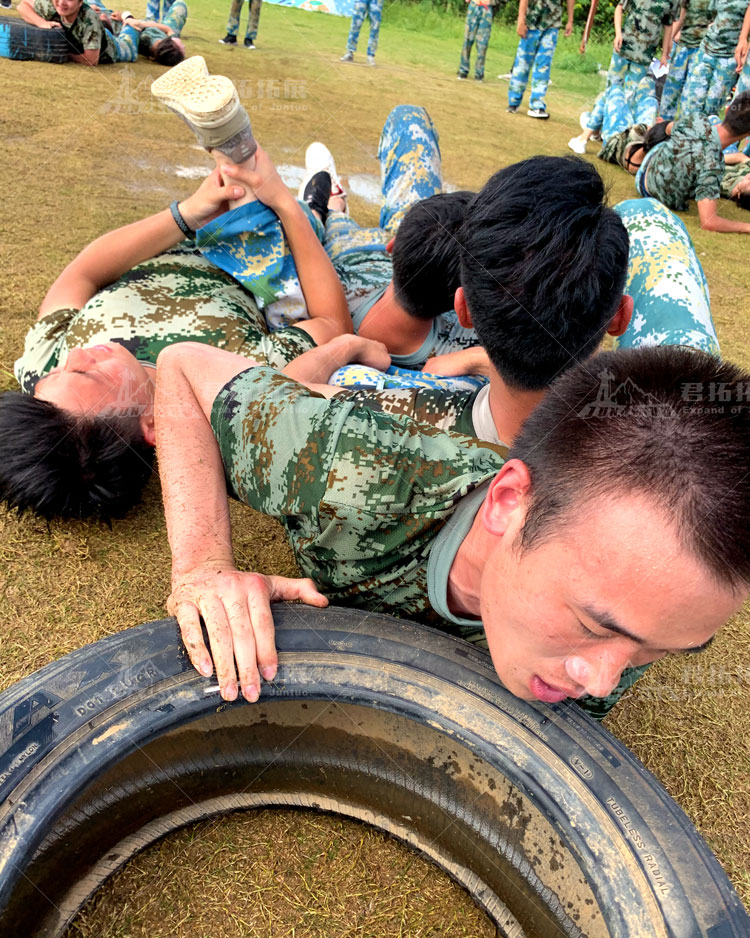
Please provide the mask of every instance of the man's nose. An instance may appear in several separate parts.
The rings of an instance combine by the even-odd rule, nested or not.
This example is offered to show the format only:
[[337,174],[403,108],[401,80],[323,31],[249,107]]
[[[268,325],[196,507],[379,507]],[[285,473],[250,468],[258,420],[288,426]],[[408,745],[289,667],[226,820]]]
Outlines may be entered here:
[[613,648],[584,655],[572,655],[566,659],[565,664],[566,672],[571,679],[584,688],[587,694],[596,697],[607,697],[618,684],[623,671],[631,662],[630,652],[626,647],[619,650]]

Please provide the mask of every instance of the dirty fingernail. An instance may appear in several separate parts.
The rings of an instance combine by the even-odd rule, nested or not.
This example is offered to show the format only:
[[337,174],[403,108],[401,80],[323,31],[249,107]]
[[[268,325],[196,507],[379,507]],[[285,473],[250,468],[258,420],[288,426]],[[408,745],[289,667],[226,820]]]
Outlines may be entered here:
[[226,700],[230,701],[234,701],[237,697],[238,691],[236,683],[230,682],[222,687],[222,697]]
[[261,674],[265,680],[269,681],[273,679],[276,674],[276,666],[271,665],[260,668]]
[[259,689],[256,685],[252,684],[253,685],[247,685],[243,687],[243,697],[250,702],[256,702],[259,697]]
[[199,670],[202,675],[207,677],[211,675],[213,670],[211,661],[208,659],[203,659],[199,664]]

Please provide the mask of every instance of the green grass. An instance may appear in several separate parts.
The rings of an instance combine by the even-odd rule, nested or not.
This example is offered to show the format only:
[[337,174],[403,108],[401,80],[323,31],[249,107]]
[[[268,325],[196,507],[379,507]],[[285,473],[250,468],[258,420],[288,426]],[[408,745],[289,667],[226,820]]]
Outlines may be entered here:
[[[342,171],[377,173],[375,155],[380,127],[392,106],[406,102],[426,105],[440,131],[445,177],[461,187],[478,188],[495,169],[535,153],[564,154],[566,141],[578,130],[578,114],[601,86],[595,65],[608,63],[609,49],[595,44],[582,59],[575,40],[561,41],[553,68],[547,124],[505,114],[508,86],[494,78],[511,66],[517,38],[509,27],[493,30],[484,85],[455,81],[463,25],[460,17],[441,17],[419,6],[389,5],[384,18],[376,69],[339,64],[349,25],[344,19],[264,5],[256,53],[220,47],[229,3],[194,0],[185,33],[188,50],[205,56],[211,69],[237,80],[258,137],[276,160],[302,165],[307,144],[318,137],[329,144]],[[332,820],[275,815],[276,821],[229,819],[169,839],[136,861],[97,899],[70,936],[246,935],[346,936],[370,934],[356,925],[372,915],[381,936],[490,935],[461,891],[396,845],[384,844],[380,835]],[[12,367],[47,286],[84,244],[103,232],[162,208],[195,187],[174,168],[211,166],[182,123],[152,105],[147,86],[160,70],[149,62],[97,69],[0,61],[4,94],[0,112],[5,153],[0,172],[5,203],[3,273],[0,283],[0,388],[13,387]],[[169,579],[168,550],[155,479],[142,506],[112,528],[0,517],[0,686],[5,687],[56,657],[121,628],[163,615]],[[698,661],[659,663],[618,708],[607,724],[655,773],[707,838],[746,901],[750,900],[750,841],[742,832],[750,812],[747,770],[750,617],[745,611]],[[747,238],[701,232],[694,209],[684,217],[707,273],[719,336],[726,356],[749,368]],[[238,560],[245,569],[292,574],[294,565],[281,528],[250,511],[232,507]],[[290,903],[289,892],[264,878],[263,863],[276,867],[288,855],[281,886],[312,869],[316,874]],[[617,200],[635,195],[631,177],[592,158]],[[353,198],[353,215],[367,225],[377,222],[375,208]],[[723,213],[740,219],[740,210],[725,204]],[[300,837],[306,842],[306,860],[296,848]],[[257,871],[249,878],[241,857]]]

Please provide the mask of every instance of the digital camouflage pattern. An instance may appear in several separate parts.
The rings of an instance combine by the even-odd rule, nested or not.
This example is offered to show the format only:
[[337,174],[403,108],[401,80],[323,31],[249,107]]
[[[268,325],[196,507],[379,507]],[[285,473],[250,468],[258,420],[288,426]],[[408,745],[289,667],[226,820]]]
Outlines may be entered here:
[[681,6],[686,9],[685,17],[680,32],[680,45],[685,48],[692,49],[699,47],[705,35],[707,28],[715,16],[711,8],[712,0],[683,0]]
[[51,0],[34,0],[33,9],[39,16],[48,21],[60,23],[69,46],[69,54],[75,54],[79,55],[88,50],[101,50],[106,43],[103,27],[98,15],[84,2],[72,24],[63,24],[60,16],[57,12]]
[[454,431],[472,437],[477,436],[472,415],[473,406],[479,391],[475,390],[450,391],[427,388],[410,388],[378,389],[362,387],[346,387],[338,395],[339,399],[379,412],[409,417],[421,424],[428,424],[438,429]]
[[622,44],[619,55],[631,62],[646,66],[650,65],[652,59],[660,57],[664,28],[672,24],[677,17],[679,6],[674,0],[622,0],[623,11]]
[[671,136],[648,153],[636,177],[636,186],[638,191],[658,199],[671,209],[678,211],[687,211],[690,200],[718,199],[720,195],[720,185],[725,167],[721,145],[715,128],[707,116],[697,111],[681,117],[674,123]]
[[688,48],[680,42],[674,43],[670,58],[669,69],[663,89],[659,110],[659,116],[664,120],[669,121],[675,118],[688,74],[693,61],[699,52],[698,48]]
[[[257,35],[262,4],[262,0],[248,0],[249,6],[248,20],[245,37],[254,41]],[[226,30],[228,35],[236,36],[239,30],[241,10],[244,0],[232,0]]]
[[105,27],[104,30],[106,38],[106,49],[100,54],[99,64],[109,64],[125,62],[135,62],[138,57],[140,38],[140,34],[134,27],[123,24],[115,34]]
[[629,165],[625,159],[626,155],[630,155],[631,149],[635,145],[643,143],[649,124],[639,123],[625,128],[608,136],[597,156],[603,161],[618,165],[630,173]]
[[647,66],[634,63],[629,61],[613,51],[608,72],[604,92],[598,96],[586,122],[586,127],[594,131],[601,131],[603,123],[607,98],[612,86],[621,86],[630,105],[637,88],[642,87],[641,82],[647,74]]
[[[238,375],[218,394],[212,409],[211,424],[219,446],[231,493],[242,502],[279,520],[286,530],[302,575],[311,577],[331,602],[416,620],[441,629],[487,649],[482,623],[453,622],[443,617],[429,601],[428,576],[444,582],[455,552],[438,563],[436,547],[450,535],[450,521],[462,506],[466,497],[482,495],[478,488],[498,472],[507,457],[506,448],[416,422],[408,415],[384,413],[387,402],[381,393],[382,410],[357,406],[364,393],[350,390],[329,401],[268,368],[253,368]],[[606,698],[583,697],[576,703],[600,720],[647,668],[626,669],[618,687]],[[417,411],[433,417],[428,392],[422,390],[403,400],[420,399]]]
[[706,53],[721,58],[733,56],[738,43],[744,16],[748,8],[748,0],[711,0],[710,7],[711,23],[706,31],[701,47]]
[[689,115],[695,113],[710,115],[721,113],[736,79],[736,63],[733,52],[729,55],[720,57],[706,51],[704,38],[704,42],[692,58],[680,101],[679,115]]
[[544,31],[550,29],[558,29],[563,25],[561,0],[529,0],[527,9],[525,22],[528,29]]
[[470,69],[470,61],[472,46],[476,41],[475,80],[483,80],[484,74],[486,54],[491,34],[493,18],[493,6],[469,0],[465,25],[464,38],[459,62],[458,75],[464,78],[468,76]]
[[443,376],[422,371],[392,365],[384,371],[360,364],[349,364],[338,369],[328,378],[328,384],[343,387],[360,387],[381,389],[414,388],[439,389],[449,391],[478,390],[488,383],[488,379],[482,376],[469,374],[458,376]]
[[[153,21],[161,22],[173,30],[173,34],[179,37],[186,21],[188,14],[187,4],[183,0],[175,0],[164,13],[163,20],[157,18]],[[148,27],[139,33],[138,53],[149,58],[152,54],[154,45],[166,38],[167,33],[155,27]]]
[[145,19],[152,21],[159,22],[161,14],[162,15],[166,16],[169,11],[171,4],[171,0],[163,0],[163,4],[158,0],[148,0],[146,8]]
[[633,199],[619,203],[615,208],[628,231],[630,246],[625,292],[634,299],[634,310],[626,332],[614,341],[617,348],[628,348],[669,345],[689,347],[718,356],[720,351],[716,330],[711,315],[709,289],[705,275],[687,230],[681,220],[656,199]]
[[[519,39],[510,79],[508,97],[509,106],[519,107],[531,73],[531,91],[529,105],[532,109],[546,110],[546,92],[549,84],[552,60],[555,52],[558,36],[558,27],[540,29],[528,28],[526,36]],[[558,3],[557,10],[560,19],[560,7]]]
[[750,174],[750,162],[747,162],[739,164],[731,165],[726,166],[722,178],[720,188],[722,198],[731,199],[731,194],[735,186],[748,175]]
[[356,51],[360,32],[366,15],[369,16],[370,30],[367,49],[367,56],[374,56],[377,50],[383,7],[383,0],[354,0],[352,19],[347,41],[347,51],[354,53]]
[[648,74],[641,79],[630,99],[626,95],[622,85],[612,85],[605,96],[601,132],[603,143],[602,149],[598,155],[603,160],[617,163],[629,171],[624,159],[626,149],[634,143],[642,142],[646,131],[656,120],[658,106],[653,79]]
[[122,344],[140,361],[153,364],[162,348],[180,341],[198,341],[280,367],[314,346],[312,339],[302,330],[294,328],[268,336],[264,320],[252,297],[228,276],[211,265],[188,241],[135,267],[113,284],[96,294],[81,310],[63,309],[46,314],[28,331],[23,355],[15,362],[15,374],[23,391],[31,393],[38,379],[65,361],[69,349],[112,341]]

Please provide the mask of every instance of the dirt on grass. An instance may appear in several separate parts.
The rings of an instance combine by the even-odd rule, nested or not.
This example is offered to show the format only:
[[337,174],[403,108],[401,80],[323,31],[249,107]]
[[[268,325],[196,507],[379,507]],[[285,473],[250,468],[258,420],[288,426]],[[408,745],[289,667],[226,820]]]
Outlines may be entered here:
[[[256,52],[220,47],[227,9],[211,0],[194,0],[185,34],[188,53],[204,55],[211,69],[235,79],[259,139],[277,162],[301,167],[307,143],[320,138],[333,150],[342,173],[377,174],[376,151],[380,128],[391,107],[403,102],[426,105],[440,131],[445,180],[464,188],[478,188],[495,169],[536,153],[564,155],[584,104],[589,104],[601,81],[588,65],[578,70],[566,46],[567,70],[554,68],[548,123],[506,114],[507,85],[493,76],[509,70],[516,39],[508,33],[493,36],[485,84],[455,81],[461,23],[435,36],[383,24],[376,69],[339,64],[349,24],[341,19],[265,5]],[[261,812],[199,825],[155,845],[106,885],[70,929],[69,936],[306,936],[489,936],[496,932],[463,892],[405,848],[358,824],[287,812]],[[4,93],[0,119],[5,157],[0,167],[6,211],[0,296],[0,389],[15,387],[11,368],[48,285],[83,246],[101,233],[163,208],[196,188],[196,175],[213,166],[182,124],[151,101],[148,88],[161,69],[148,62],[94,69],[4,61],[0,60]],[[1,688],[81,645],[140,622],[162,617],[169,579],[169,556],[156,478],[140,507],[112,526],[0,516],[0,684]],[[606,723],[663,783],[708,840],[746,902],[750,902],[750,838],[744,833],[750,810],[749,759],[750,616],[746,610],[722,631],[710,650],[698,657],[659,663],[627,696]],[[684,217],[710,283],[714,316],[725,356],[750,368],[747,238],[701,232],[694,209]],[[277,524],[235,504],[231,512],[240,567],[293,576],[295,567],[285,536]],[[598,164],[614,201],[635,196],[632,179],[613,167]],[[369,202],[354,196],[351,213],[364,224],[376,224],[378,210]],[[726,216],[742,218],[739,208],[722,204]],[[605,64],[608,50],[592,50]]]

